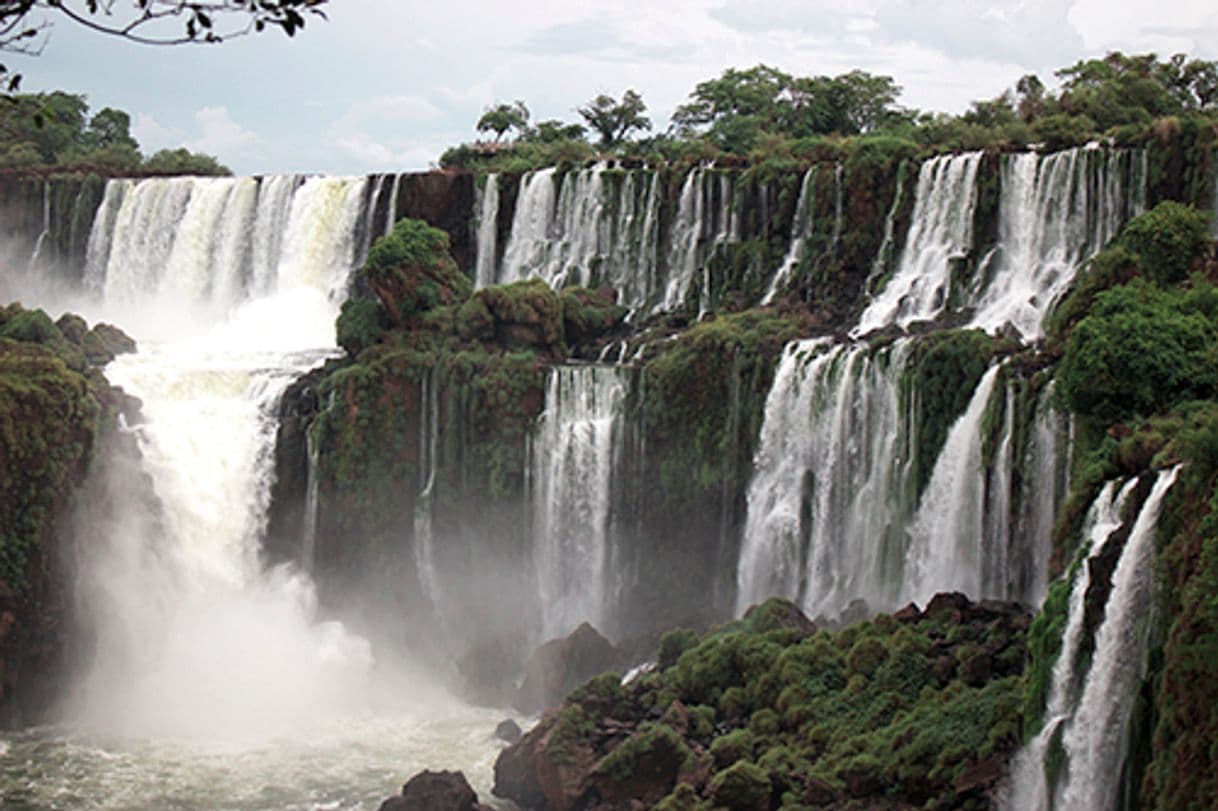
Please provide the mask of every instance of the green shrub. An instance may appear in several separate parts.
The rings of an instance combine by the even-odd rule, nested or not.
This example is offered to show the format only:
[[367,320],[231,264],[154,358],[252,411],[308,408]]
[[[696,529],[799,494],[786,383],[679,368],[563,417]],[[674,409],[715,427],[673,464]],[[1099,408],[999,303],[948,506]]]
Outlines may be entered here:
[[1184,400],[1210,396],[1218,383],[1218,369],[1214,355],[1215,327],[1202,313],[1190,312],[1183,293],[1167,292],[1135,279],[1132,283],[1100,293],[1089,315],[1078,323],[1068,340],[1058,377],[1063,396],[1071,409],[1081,415],[1109,422],[1160,412]]
[[1173,201],[1163,201],[1152,210],[1130,220],[1120,232],[1119,244],[1136,256],[1145,276],[1162,285],[1172,285],[1184,280],[1195,261],[1203,256],[1209,245],[1208,215],[1189,206]]
[[715,775],[710,784],[709,792],[714,804],[734,811],[765,811],[769,806],[771,785],[768,773],[759,766],[745,761],[740,761]]
[[386,329],[383,309],[375,299],[348,299],[343,304],[336,323],[337,342],[348,354],[353,356],[377,342]]

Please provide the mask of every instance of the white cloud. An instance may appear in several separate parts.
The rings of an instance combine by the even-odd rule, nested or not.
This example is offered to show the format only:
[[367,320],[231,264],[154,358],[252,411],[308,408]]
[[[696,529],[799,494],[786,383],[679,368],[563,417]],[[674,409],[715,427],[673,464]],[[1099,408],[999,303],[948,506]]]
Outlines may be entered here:
[[131,128],[132,134],[139,143],[145,152],[151,153],[164,148],[174,148],[181,144],[186,136],[185,132],[179,129],[162,125],[150,114],[141,112],[137,114]]
[[192,150],[218,156],[233,155],[247,155],[253,153],[259,142],[258,135],[234,122],[225,106],[210,106],[199,109],[193,116],[201,134],[185,143],[186,147]]

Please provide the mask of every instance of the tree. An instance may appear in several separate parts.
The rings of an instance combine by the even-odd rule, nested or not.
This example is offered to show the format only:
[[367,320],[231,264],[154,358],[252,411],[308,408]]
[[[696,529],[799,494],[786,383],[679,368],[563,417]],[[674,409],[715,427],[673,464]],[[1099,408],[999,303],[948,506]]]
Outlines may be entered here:
[[780,117],[784,99],[790,92],[793,80],[789,74],[763,64],[744,70],[728,69],[718,78],[699,83],[690,95],[691,100],[677,108],[672,118],[673,125],[679,131],[690,132],[705,128],[712,129],[730,119],[749,119],[755,126],[772,130]]
[[582,140],[585,134],[585,128],[579,124],[567,124],[555,119],[540,121],[536,126],[528,128],[522,135],[523,140],[536,143],[548,144],[563,141]]
[[[91,30],[145,44],[166,45],[189,43],[216,43],[235,36],[277,28],[290,37],[305,26],[306,14],[325,18],[324,7],[329,0],[82,0],[0,0],[0,51],[39,55],[46,43],[46,31],[61,17]],[[18,91],[21,77],[0,64],[0,83],[10,93]]]
[[100,149],[113,146],[127,146],[138,150],[138,144],[130,133],[130,116],[127,112],[108,107],[95,114],[90,120],[88,128],[84,133],[85,147],[91,149]]
[[511,104],[501,103],[486,109],[476,124],[476,131],[481,132],[494,132],[498,143],[507,131],[513,129],[522,132],[526,130],[530,114],[528,108],[522,100],[517,100]]
[[204,154],[191,152],[184,148],[162,149],[145,161],[144,168],[151,172],[179,175],[232,175],[231,170],[219,163],[215,157]]
[[652,125],[650,119],[645,116],[646,105],[641,96],[632,89],[627,89],[619,102],[606,94],[600,94],[577,110],[592,130],[600,135],[600,146],[605,149],[611,148],[622,141],[633,130],[645,131],[650,130]]

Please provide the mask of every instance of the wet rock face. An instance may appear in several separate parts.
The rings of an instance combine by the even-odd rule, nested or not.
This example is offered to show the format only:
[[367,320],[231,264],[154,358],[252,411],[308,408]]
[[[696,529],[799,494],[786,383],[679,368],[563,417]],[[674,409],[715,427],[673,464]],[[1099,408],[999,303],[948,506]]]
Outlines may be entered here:
[[588,623],[582,623],[569,637],[544,643],[530,658],[525,667],[525,675],[516,704],[520,712],[533,713],[560,702],[565,695],[588,679],[615,666],[619,657],[617,648]]
[[476,793],[469,784],[463,773],[446,771],[434,772],[426,770],[411,778],[403,787],[401,795],[386,799],[379,807],[379,811],[484,811],[488,807],[480,804]]

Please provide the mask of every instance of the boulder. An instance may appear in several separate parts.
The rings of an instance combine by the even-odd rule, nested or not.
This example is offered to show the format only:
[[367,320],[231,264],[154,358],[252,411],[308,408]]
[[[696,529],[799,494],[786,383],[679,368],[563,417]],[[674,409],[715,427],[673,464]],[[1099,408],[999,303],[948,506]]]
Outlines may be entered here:
[[101,366],[107,364],[120,354],[135,352],[137,348],[136,342],[120,329],[112,325],[104,323],[98,323],[82,338],[81,347],[88,361],[92,364]]
[[594,676],[613,668],[619,657],[617,649],[588,623],[583,623],[568,637],[547,642],[536,650],[526,663],[524,680],[517,697],[517,710],[530,715],[545,708],[557,705],[573,689]]
[[401,795],[386,799],[379,807],[379,811],[488,811],[487,806],[479,804],[477,794],[470,786],[463,773],[446,771],[434,772],[426,770],[411,778],[403,787]]
[[506,719],[498,724],[495,730],[495,737],[510,744],[518,742],[522,736],[522,731],[519,725],[512,719]]

